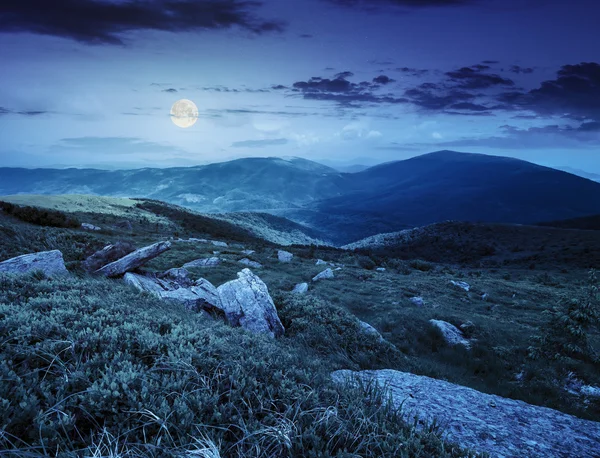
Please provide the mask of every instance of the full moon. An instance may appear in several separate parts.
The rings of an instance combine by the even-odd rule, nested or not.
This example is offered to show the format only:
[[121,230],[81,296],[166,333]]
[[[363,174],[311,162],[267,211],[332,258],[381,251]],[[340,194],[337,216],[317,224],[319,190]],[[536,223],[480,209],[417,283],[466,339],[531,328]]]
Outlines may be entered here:
[[182,99],[175,102],[172,107],[170,113],[173,123],[179,127],[184,128],[188,128],[194,125],[197,121],[199,112],[197,106],[191,101],[187,99]]

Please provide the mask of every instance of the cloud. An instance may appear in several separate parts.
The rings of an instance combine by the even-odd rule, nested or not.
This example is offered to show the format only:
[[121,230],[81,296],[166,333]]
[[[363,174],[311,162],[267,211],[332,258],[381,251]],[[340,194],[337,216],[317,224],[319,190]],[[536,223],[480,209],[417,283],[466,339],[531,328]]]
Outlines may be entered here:
[[59,4],[45,0],[1,0],[0,5],[0,32],[25,32],[62,37],[90,44],[124,45],[124,35],[129,32],[154,30],[158,31],[181,32],[238,27],[258,34],[282,30],[282,23],[273,21],[264,21],[254,16],[251,12],[262,4],[258,1],[230,0],[156,0],[119,2],[96,0],[61,0]]
[[304,33],[306,34],[300,34],[299,37],[302,38],[308,39],[309,38],[313,38],[313,35],[312,34],[308,34]]
[[251,140],[240,141],[232,143],[230,147],[239,148],[245,147],[248,148],[259,148],[263,147],[272,146],[284,145],[288,143],[288,139],[284,138],[280,138],[278,139]]
[[385,75],[382,75],[375,77],[373,80],[374,83],[385,85],[396,81],[392,79]]
[[397,71],[404,73],[408,73],[412,75],[413,76],[422,76],[430,72],[426,69],[419,69],[408,67],[400,67],[395,69]]
[[69,152],[89,154],[108,155],[139,154],[161,154],[179,152],[183,152],[179,148],[166,144],[151,142],[135,137],[96,137],[89,136],[85,137],[64,138],[51,148],[53,151],[62,153]]
[[500,76],[496,74],[483,73],[483,71],[490,68],[489,66],[480,64],[469,67],[463,67],[455,71],[446,72],[445,74],[451,82],[455,83],[460,88],[472,90],[489,88],[495,86],[513,86],[515,85],[514,81]]
[[562,116],[577,120],[588,119],[600,121],[600,64],[591,62],[585,62],[575,65],[565,65],[558,71],[556,79],[542,82],[540,87],[526,92],[513,91],[504,93],[499,96],[499,100],[515,110],[523,110],[532,111],[539,115],[552,116]]
[[509,71],[513,73],[521,74],[529,74],[534,72],[534,68],[530,67],[522,67],[518,65],[512,65],[509,67]]
[[163,89],[162,92],[169,93],[177,93],[178,91],[177,89],[173,88],[169,88],[167,89]]
[[24,110],[18,111],[20,110],[9,109],[4,107],[0,107],[0,116],[5,115],[9,115],[11,114],[16,115],[27,116],[31,117],[38,116],[50,113],[52,113],[53,112],[42,110]]
[[436,144],[439,146],[450,147],[458,146],[465,147],[484,147],[502,149],[527,149],[556,148],[581,147],[595,148],[600,140],[600,122],[589,122],[576,126],[565,125],[561,126],[556,124],[537,127],[532,127],[524,129],[508,125],[500,126],[502,135],[477,138],[465,138]]

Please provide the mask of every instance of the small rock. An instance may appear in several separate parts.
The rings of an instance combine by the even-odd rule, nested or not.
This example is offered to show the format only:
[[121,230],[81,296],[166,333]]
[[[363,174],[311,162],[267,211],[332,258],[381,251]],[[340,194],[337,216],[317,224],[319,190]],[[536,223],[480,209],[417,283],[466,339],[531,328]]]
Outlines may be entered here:
[[475,330],[475,324],[470,321],[468,321],[460,325],[460,329],[466,337],[468,337],[472,336]]
[[242,264],[246,265],[253,268],[260,268],[264,267],[258,262],[251,260],[247,258],[244,258],[238,261],[238,262]]
[[483,301],[487,301],[487,300],[489,297],[488,293],[483,293],[485,294],[482,294],[481,298]]
[[65,275],[69,273],[64,263],[63,254],[58,250],[39,252],[20,256],[0,262],[0,272],[19,274],[25,274],[34,271],[41,271],[45,274],[50,276],[55,274],[58,275]]
[[190,269],[188,268],[203,267],[214,267],[220,264],[221,260],[217,257],[211,257],[209,258],[204,258],[195,260],[187,263],[183,265],[183,268]]
[[228,244],[225,242],[212,240],[211,243],[216,246],[223,247],[228,247]]
[[374,335],[372,336],[378,337],[377,338],[379,342],[383,342],[385,340],[384,339],[378,331],[371,325],[370,324],[363,321],[359,320],[359,324],[362,330],[367,334]]
[[243,249],[242,254],[244,254],[248,256],[256,252],[254,251],[256,250],[252,250],[246,249],[248,250],[244,250]]
[[308,290],[308,283],[298,283],[300,284],[296,284],[292,291],[292,293],[297,294],[303,294],[307,292]]
[[327,269],[319,273],[319,274],[312,278],[312,281],[316,281],[324,279],[329,279],[334,278],[334,274],[331,268],[327,268]]
[[470,348],[470,342],[464,338],[462,332],[452,324],[441,320],[436,320],[432,319],[428,321],[432,325],[436,327],[442,332],[444,339],[448,344],[453,345],[462,345],[466,347],[466,348]]
[[278,250],[277,255],[278,253],[278,260],[281,262],[290,262],[293,258],[293,254],[287,251],[282,250]]
[[342,267],[338,267],[333,270],[336,271],[342,270]]
[[188,240],[189,242],[202,243],[208,243],[208,241],[207,239],[195,238],[189,238]]
[[376,271],[382,272],[386,271],[386,269],[382,267],[378,267],[377,269],[376,267]]
[[317,260],[315,265],[323,265],[327,264],[327,262],[321,259],[319,259]]
[[101,230],[101,228],[97,226],[87,223],[82,223],[81,226],[81,228],[86,230],[97,231]]
[[410,300],[413,304],[418,306],[420,307],[424,306],[424,301],[422,297],[411,297]]
[[467,292],[470,290],[470,286],[468,283],[460,281],[457,281],[451,280],[450,283],[455,286],[460,288]]

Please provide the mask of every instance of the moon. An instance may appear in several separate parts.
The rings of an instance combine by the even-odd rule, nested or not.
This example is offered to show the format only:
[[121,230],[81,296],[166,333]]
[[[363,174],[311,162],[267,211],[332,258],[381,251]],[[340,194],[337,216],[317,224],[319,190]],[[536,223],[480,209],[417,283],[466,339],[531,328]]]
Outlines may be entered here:
[[198,108],[193,101],[186,99],[180,99],[173,104],[170,113],[173,123],[180,128],[188,128],[194,125],[198,118]]

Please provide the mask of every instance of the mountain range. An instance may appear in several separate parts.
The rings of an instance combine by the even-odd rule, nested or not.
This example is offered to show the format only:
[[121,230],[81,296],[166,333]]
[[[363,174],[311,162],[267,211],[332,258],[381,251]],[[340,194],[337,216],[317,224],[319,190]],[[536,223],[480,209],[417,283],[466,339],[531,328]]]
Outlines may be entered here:
[[446,220],[478,221],[526,224],[584,217],[600,213],[600,183],[576,175],[512,158],[448,151],[438,151],[409,159],[382,164],[354,173],[343,173],[321,164],[300,158],[249,158],[200,166],[159,169],[150,168],[131,170],[0,168],[0,195],[29,193],[42,194],[86,194],[123,197],[146,197],[165,201],[208,213],[243,212],[264,212],[285,217],[308,227],[323,238],[338,244],[351,242],[378,233],[396,231]]

